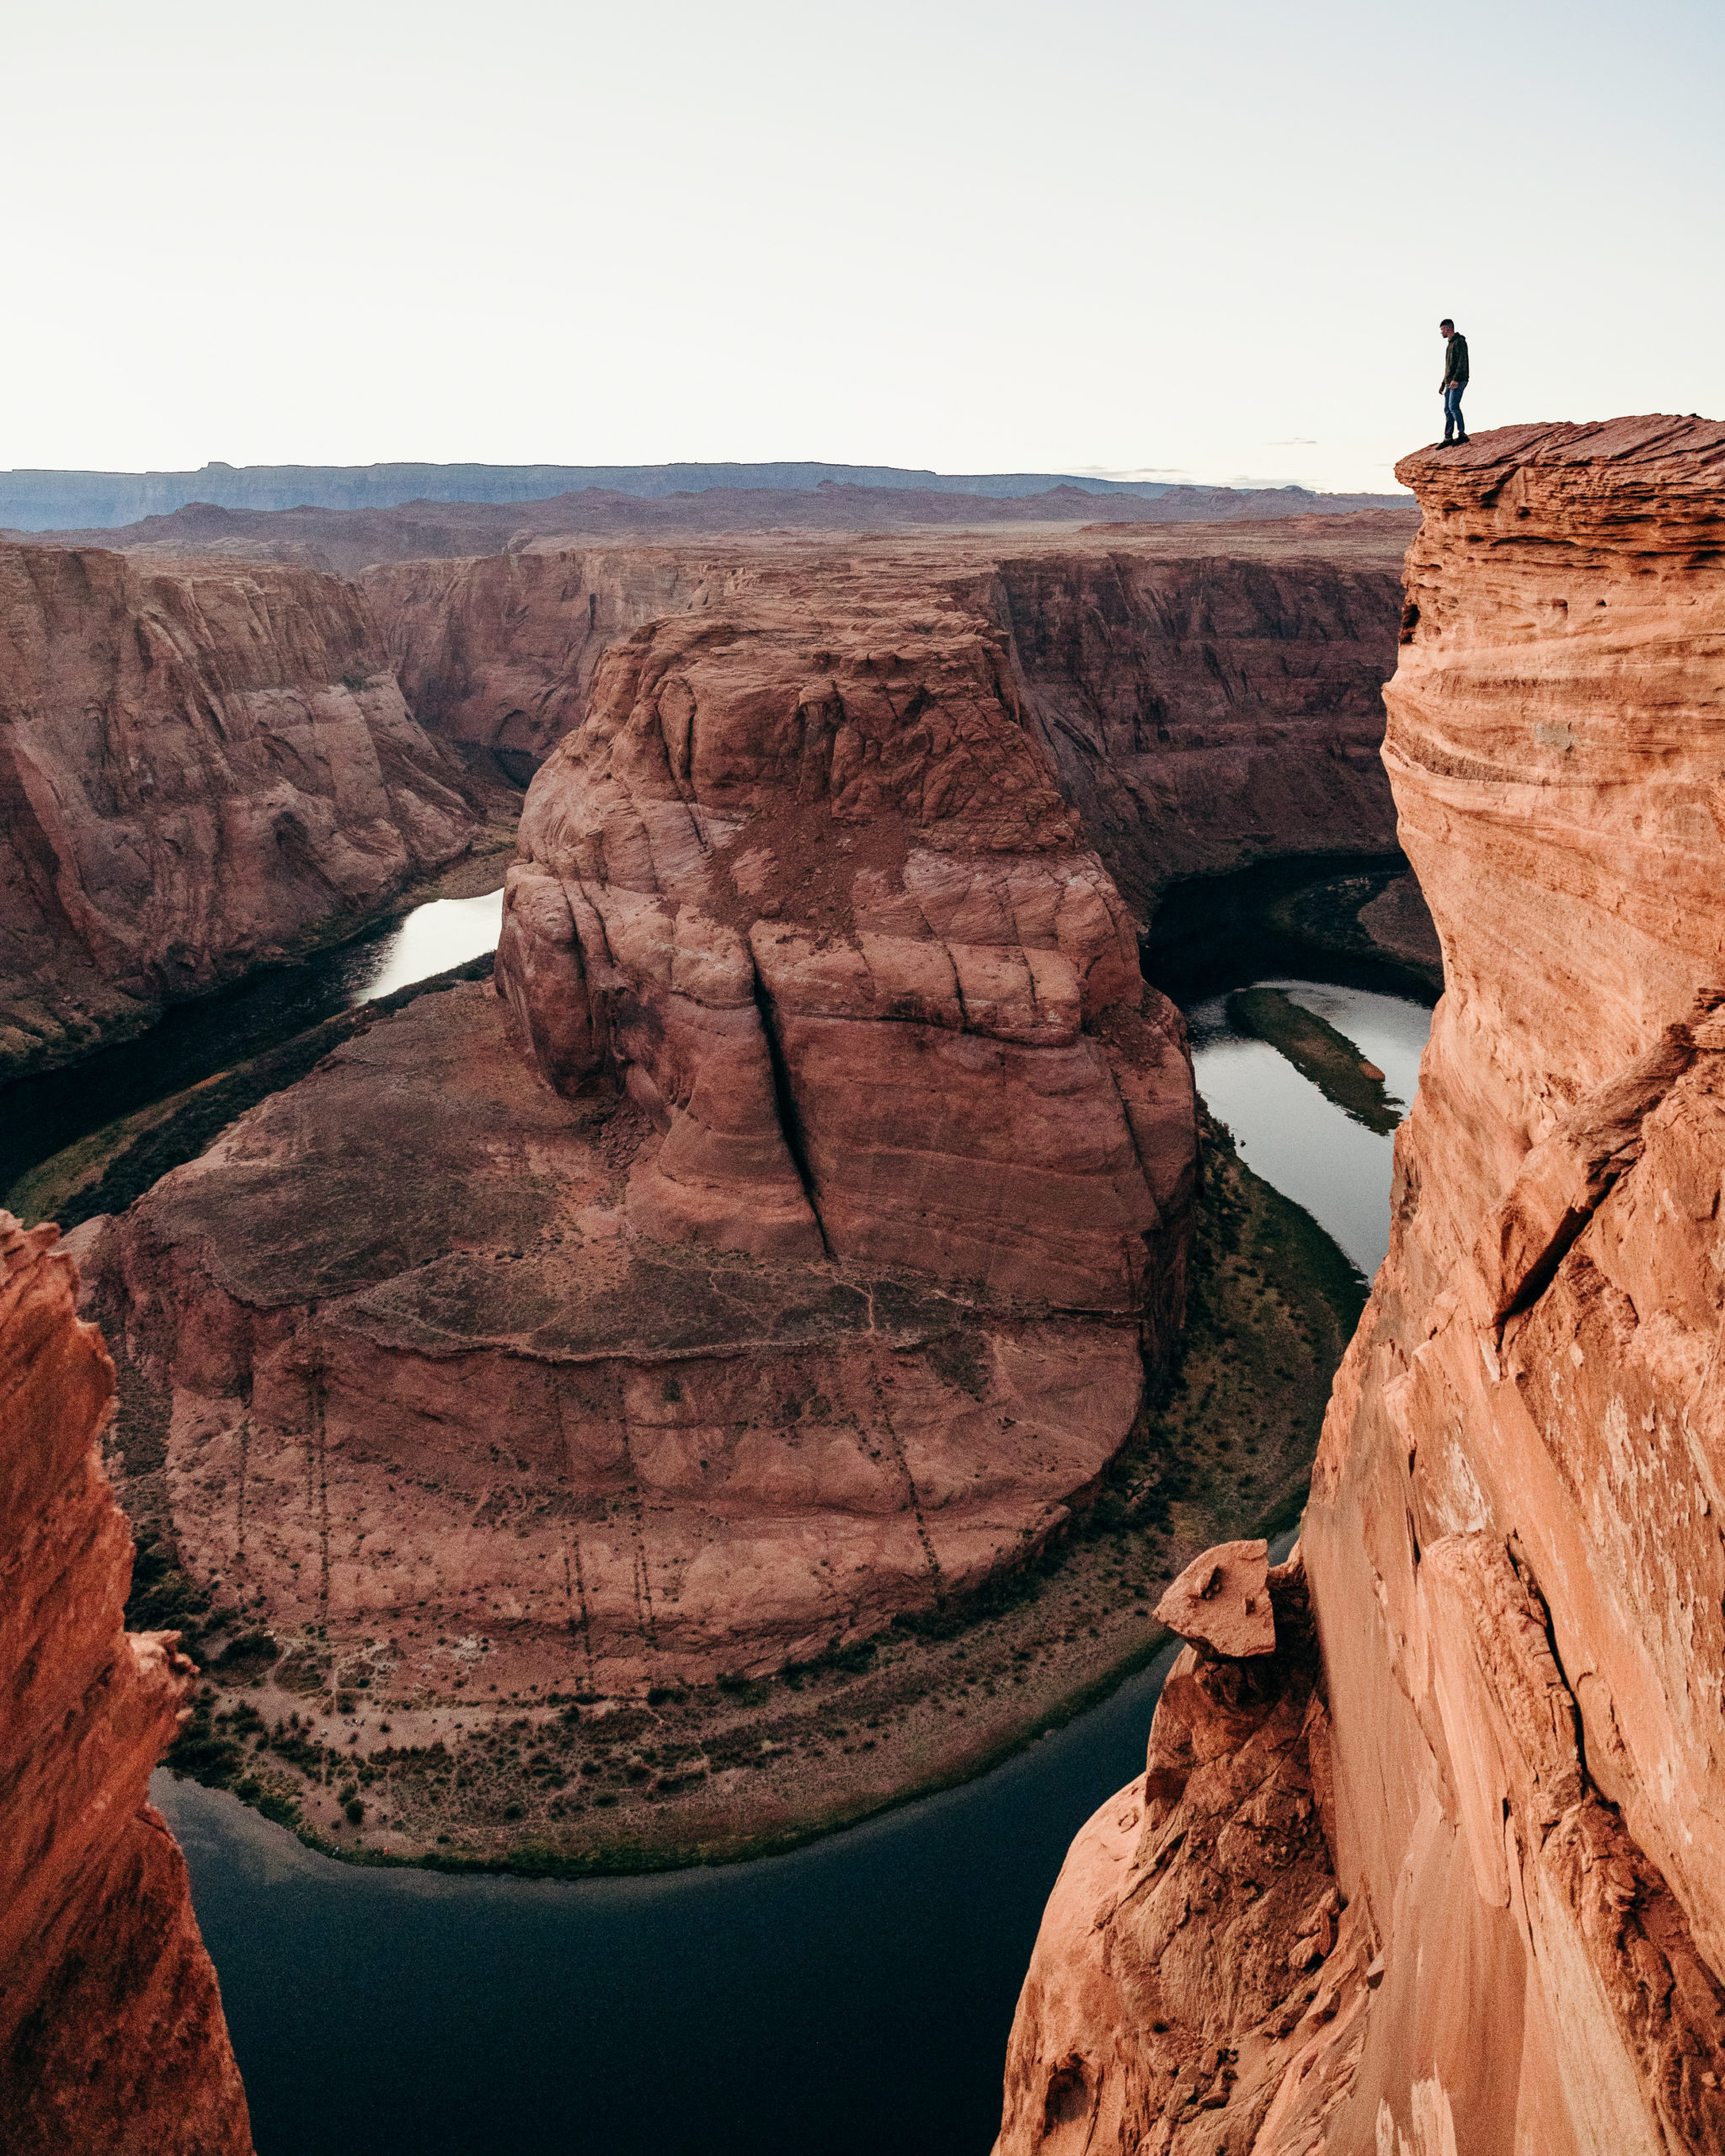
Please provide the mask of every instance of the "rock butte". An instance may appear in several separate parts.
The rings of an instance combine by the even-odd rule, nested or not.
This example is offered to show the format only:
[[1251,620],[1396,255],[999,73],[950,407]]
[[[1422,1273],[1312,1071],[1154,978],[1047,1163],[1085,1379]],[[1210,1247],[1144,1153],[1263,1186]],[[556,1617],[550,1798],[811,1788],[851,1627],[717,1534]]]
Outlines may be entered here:
[[181,1553],[199,1577],[218,1572],[278,1630],[315,1621],[338,1640],[393,1625],[398,1682],[451,1683],[488,1640],[487,1680],[574,1679],[613,1687],[775,1667],[966,1588],[1037,1547],[1123,1443],[1181,1318],[1196,1151],[1191,1072],[1179,1014],[1141,979],[1133,927],[1023,716],[1004,635],[985,617],[928,601],[888,612],[878,579],[852,589],[765,590],[640,630],[601,662],[586,718],[535,779],[507,891],[496,984],[423,998],[242,1120],[113,1225],[102,1254],[134,1358],[174,1399],[167,1470]]
[[454,760],[409,716],[360,595],[334,579],[296,568],[136,563],[114,552],[0,543],[0,1075],[11,1075],[144,1029],[170,1000],[211,987],[315,939],[350,930],[409,882],[461,854],[478,829]]
[[1441,931],[1448,978],[1412,1117],[1398,1134],[1392,1246],[1335,1389],[1297,1561],[1270,1577],[1278,1650],[1249,1662],[1180,1657],[1155,1718],[1146,1778],[1104,1806],[1076,1842],[1046,1914],[1010,2044],[1000,2156],[1042,2150],[1252,2156],[1609,2156],[1725,2148],[1725,1721],[1722,1174],[1725,1172],[1725,717],[1718,687],[1725,638],[1725,427],[1663,418],[1505,430],[1397,467],[1422,500],[1386,750],[1402,835]]
[[[1057,1530],[1123,1442],[1180,1317],[1194,1149],[1189,1064],[1178,1014],[1141,979],[1132,919],[1065,798],[1044,743],[1059,735],[1021,658],[1020,625],[1057,594],[1067,625],[1036,659],[1044,683],[1084,637],[1081,584],[1118,594],[1213,650],[1211,600],[1239,565],[1169,554],[1167,541],[1080,538],[1069,577],[1038,554],[1031,597],[1011,597],[1017,566],[976,542],[895,542],[872,552],[734,548],[718,560],[541,555],[406,566],[370,592],[418,704],[442,680],[452,726],[478,695],[525,702],[521,670],[552,665],[545,737],[576,718],[528,795],[492,997],[457,990],[379,1024],[160,1185],[91,1246],[131,1356],[173,1404],[168,1473],[176,1538],[188,1569],[238,1588],[278,1630],[324,1625],[331,1646],[391,1627],[396,1684],[563,1683],[619,1687],[772,1668],[975,1586]],[[1190,791],[1272,791],[1268,773],[1317,766],[1311,816],[1282,840],[1334,848],[1389,829],[1381,773],[1332,745],[1385,665],[1385,536],[1348,528],[1312,576],[1351,582],[1359,633],[1281,655],[1283,723],[1264,721],[1272,664],[1234,658],[1252,719],[1196,745],[1117,751],[1191,762]],[[1258,527],[1242,577],[1300,579],[1290,535]],[[1143,686],[1098,664],[1067,701],[1124,712]],[[1182,820],[1173,792],[1126,816],[1146,857]],[[1275,836],[1252,823],[1229,851],[1218,807],[1209,845],[1223,866]]]
[[173,1737],[194,1671],[167,1634],[126,1635],[121,1615],[131,1567],[131,1533],[112,1499],[94,1444],[115,1398],[114,1372],[98,1332],[76,1318],[76,1270],[50,1227],[27,1232],[0,1213],[0,1707],[7,1735],[7,1770],[0,1780],[0,2140],[12,2156],[61,2156],[72,2149],[163,2152],[164,2156],[250,2156],[247,2105],[223,2021],[216,1982],[192,1913],[184,1864],[161,1816],[146,1801],[148,1774]]

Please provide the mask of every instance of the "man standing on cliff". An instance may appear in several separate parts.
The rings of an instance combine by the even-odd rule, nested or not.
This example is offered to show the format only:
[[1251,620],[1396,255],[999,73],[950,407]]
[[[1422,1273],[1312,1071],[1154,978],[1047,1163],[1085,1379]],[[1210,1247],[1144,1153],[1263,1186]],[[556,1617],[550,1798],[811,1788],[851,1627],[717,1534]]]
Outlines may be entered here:
[[1446,360],[1439,391],[1444,401],[1445,431],[1442,446],[1465,446],[1468,440],[1461,413],[1461,400],[1469,379],[1468,347],[1465,337],[1457,331],[1453,321],[1446,318],[1439,325],[1446,344]]

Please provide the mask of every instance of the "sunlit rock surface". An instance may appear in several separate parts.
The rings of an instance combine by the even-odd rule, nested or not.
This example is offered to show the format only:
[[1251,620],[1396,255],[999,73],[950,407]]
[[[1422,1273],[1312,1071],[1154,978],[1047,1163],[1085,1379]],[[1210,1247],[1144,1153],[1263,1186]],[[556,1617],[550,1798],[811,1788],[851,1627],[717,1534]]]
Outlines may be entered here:
[[1049,1908],[1014,2030],[1001,2148],[1350,2156],[1594,2156],[1725,2148],[1725,1396],[1717,1366],[1725,1299],[1725,847],[1718,775],[1725,753],[1725,427],[1660,419],[1505,430],[1397,467],[1422,500],[1386,751],[1406,845],[1441,932],[1447,976],[1413,1115],[1398,1136],[1393,1243],[1335,1391],[1303,1533],[1322,1669],[1278,1614],[1278,1652],[1258,1662],[1177,1665],[1152,1731],[1149,1782],[1122,1794],[1080,1836]]
[[991,617],[916,574],[821,563],[642,628],[601,661],[585,718],[534,781],[507,893],[496,985],[425,996],[243,1119],[100,1235],[104,1278],[129,1349],[171,1417],[166,1466],[177,1542],[189,1571],[232,1584],[275,1629],[390,1639],[395,1685],[493,1683],[590,1681],[603,1689],[772,1668],[953,1596],[1031,1554],[1087,1496],[1128,1433],[1180,1321],[1196,1155],[1192,1075],[1179,1013],[1142,979],[1131,923],[1025,718],[1005,634]]

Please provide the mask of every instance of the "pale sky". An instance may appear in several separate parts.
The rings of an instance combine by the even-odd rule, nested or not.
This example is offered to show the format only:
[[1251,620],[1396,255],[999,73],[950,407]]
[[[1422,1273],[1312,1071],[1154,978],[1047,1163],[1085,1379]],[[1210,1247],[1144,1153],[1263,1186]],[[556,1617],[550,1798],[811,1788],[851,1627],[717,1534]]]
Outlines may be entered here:
[[1061,470],[1378,490],[1397,455],[1440,431],[1439,317],[1454,314],[1473,347],[1471,426],[1661,410],[1724,415],[1725,8],[1717,0],[1461,0],[1418,7],[1400,0],[879,1],[868,9],[760,0],[595,6],[585,0],[297,0],[266,8],[240,0],[1,0],[0,466],[179,469],[204,463],[819,458],[968,471]]

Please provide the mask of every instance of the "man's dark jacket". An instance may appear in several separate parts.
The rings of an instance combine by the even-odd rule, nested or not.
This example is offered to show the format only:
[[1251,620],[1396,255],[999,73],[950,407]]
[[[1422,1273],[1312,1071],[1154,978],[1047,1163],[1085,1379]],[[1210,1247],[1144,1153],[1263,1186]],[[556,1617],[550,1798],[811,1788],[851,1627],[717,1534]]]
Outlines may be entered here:
[[1468,348],[1465,337],[1457,330],[1448,340],[1445,366],[1442,387],[1446,388],[1452,384],[1466,385],[1469,378]]

